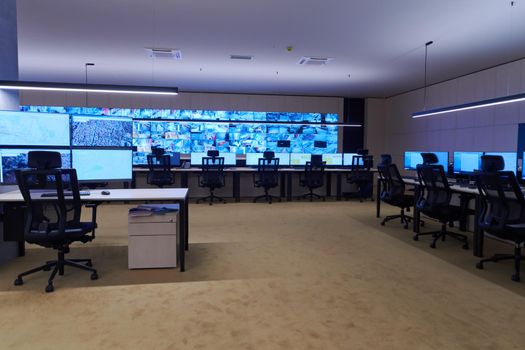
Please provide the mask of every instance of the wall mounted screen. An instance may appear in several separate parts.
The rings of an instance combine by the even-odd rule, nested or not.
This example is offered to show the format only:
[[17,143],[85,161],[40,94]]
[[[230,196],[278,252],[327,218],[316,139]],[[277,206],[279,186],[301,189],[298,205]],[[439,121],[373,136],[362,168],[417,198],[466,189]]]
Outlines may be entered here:
[[454,173],[461,173],[468,174],[472,173],[476,170],[480,170],[482,152],[454,152],[454,166],[453,164]]
[[129,180],[132,178],[132,150],[86,149],[74,149],[72,152],[72,165],[77,171],[78,181],[94,181]]
[[0,183],[7,184],[16,184],[16,180],[14,170],[17,169],[23,169],[28,167],[27,157],[29,151],[53,151],[61,153],[62,164],[62,168],[71,168],[71,155],[69,150],[47,149],[4,149],[6,148],[0,150],[0,157],[1,161],[0,166]]
[[0,145],[47,146],[69,146],[69,115],[63,114],[17,112],[9,111],[0,111]]
[[72,146],[91,146],[114,147],[132,147],[132,142],[133,125],[131,117],[117,117],[95,116],[80,116],[74,115],[72,118]]
[[325,161],[327,166],[334,166],[332,167],[338,166],[342,166],[343,164],[343,154],[339,153],[335,153],[333,154],[323,154],[322,156],[322,160]]
[[498,155],[503,157],[505,165],[503,171],[511,171],[515,173],[516,175],[517,167],[517,153],[513,152],[485,152],[485,155]]
[[420,151],[407,151],[404,155],[404,168],[407,170],[416,170],[418,165],[423,163],[423,159],[420,153],[433,153],[437,155],[438,161],[437,165],[442,165],[446,173],[448,169],[448,152],[442,152]]

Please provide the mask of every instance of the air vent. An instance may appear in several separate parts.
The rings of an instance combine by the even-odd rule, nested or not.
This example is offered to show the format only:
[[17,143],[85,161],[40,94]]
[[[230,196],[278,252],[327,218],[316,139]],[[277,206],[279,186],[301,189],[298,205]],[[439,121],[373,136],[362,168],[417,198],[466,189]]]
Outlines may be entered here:
[[299,65],[319,66],[325,65],[331,61],[333,60],[333,58],[315,57],[311,57],[303,56],[298,62]]
[[230,55],[230,59],[235,60],[252,60],[253,58],[253,56],[247,55]]
[[182,59],[182,55],[181,50],[176,49],[160,48],[146,48],[146,52],[147,51],[150,58],[158,58],[167,59],[180,60]]

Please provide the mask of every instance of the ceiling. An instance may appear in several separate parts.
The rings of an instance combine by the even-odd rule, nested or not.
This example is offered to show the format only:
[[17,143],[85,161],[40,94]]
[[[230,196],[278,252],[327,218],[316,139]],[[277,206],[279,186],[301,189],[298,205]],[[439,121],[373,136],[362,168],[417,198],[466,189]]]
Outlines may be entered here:
[[[85,62],[96,63],[88,71],[88,82],[100,84],[119,84],[176,86],[183,91],[315,95],[361,97],[385,97],[424,86],[425,42],[434,40],[428,49],[428,83],[434,83],[521,58],[525,56],[525,0],[516,0],[513,7],[510,0],[267,0],[262,1],[232,0],[48,0],[44,1],[18,0],[18,40],[20,80],[67,82],[85,82]],[[182,51],[183,60],[151,59],[146,52],[145,47],[176,48]],[[303,55],[335,58],[327,66],[301,66],[296,63]],[[232,54],[253,55],[253,61],[233,61],[228,57]]]

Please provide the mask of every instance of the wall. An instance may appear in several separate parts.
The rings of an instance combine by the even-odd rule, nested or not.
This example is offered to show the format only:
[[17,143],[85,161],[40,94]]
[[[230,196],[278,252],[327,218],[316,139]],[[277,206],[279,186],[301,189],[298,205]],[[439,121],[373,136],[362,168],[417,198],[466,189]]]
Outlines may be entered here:
[[[518,124],[525,122],[525,102],[516,103],[422,118],[412,119],[411,113],[423,110],[423,88],[382,100],[367,99],[367,116],[366,145],[377,156],[382,153],[391,153],[396,164],[402,164],[404,150],[449,151],[516,151]],[[431,109],[525,92],[525,59],[517,61],[430,86],[427,90],[427,109]]]

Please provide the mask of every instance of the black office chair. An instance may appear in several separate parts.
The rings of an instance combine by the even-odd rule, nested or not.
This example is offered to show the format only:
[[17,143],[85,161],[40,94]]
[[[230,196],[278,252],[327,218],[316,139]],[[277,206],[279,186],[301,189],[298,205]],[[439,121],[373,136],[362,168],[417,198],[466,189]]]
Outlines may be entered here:
[[254,184],[255,187],[263,187],[265,194],[255,197],[253,200],[254,203],[262,198],[270,204],[271,204],[273,199],[276,198],[281,202],[281,198],[278,196],[273,196],[269,194],[269,189],[277,187],[279,183],[279,175],[278,171],[279,165],[279,158],[275,158],[275,155],[273,151],[267,151],[263,153],[263,158],[258,158],[258,166],[257,173],[253,174]]
[[227,203],[223,198],[215,195],[214,190],[218,188],[222,188],[225,184],[224,163],[224,157],[219,157],[219,152],[215,150],[209,150],[207,153],[207,157],[202,157],[202,170],[199,176],[199,187],[206,187],[210,189],[210,195],[197,200],[197,204],[203,201],[209,200],[209,205],[212,205],[214,200],[222,201],[223,203]]
[[525,260],[524,256],[521,255],[521,247],[525,241],[525,199],[521,190],[518,182],[513,172],[500,170],[504,169],[504,161],[502,156],[490,156],[486,155],[482,157],[481,172],[476,174],[477,183],[481,198],[481,214],[478,218],[479,228],[497,237],[514,242],[514,254],[496,254],[492,257],[480,260],[476,266],[479,269],[483,269],[486,262],[497,262],[503,260],[514,260],[515,272],[511,277],[513,281],[519,282],[521,262]]
[[350,171],[347,175],[347,183],[353,184],[357,187],[357,191],[353,193],[347,193],[347,197],[354,196],[359,197],[361,203],[364,199],[372,197],[373,187],[373,173],[371,169],[373,165],[373,156],[368,155],[368,150],[364,150],[360,149],[357,156],[353,156]]
[[[25,240],[30,243],[57,250],[58,254],[57,260],[48,261],[43,265],[19,274],[14,283],[17,287],[23,284],[23,277],[36,272],[53,270],[49,278],[45,291],[51,293],[54,289],[53,282],[56,274],[64,275],[64,266],[70,266],[91,272],[91,280],[98,279],[97,269],[92,268],[92,259],[65,259],[65,255],[70,251],[69,245],[74,242],[86,243],[95,239],[96,217],[96,205],[89,205],[92,209],[92,217],[90,222],[80,222],[82,204],[80,198],[78,183],[75,169],[61,169],[61,160],[59,152],[51,152],[37,151],[28,153],[28,165],[35,169],[17,170],[16,175],[18,185],[27,207],[25,229]],[[41,197],[43,192],[57,195],[50,197]]]
[[309,192],[298,197],[298,199],[309,198],[312,202],[314,197],[325,201],[325,197],[315,193],[312,193],[314,189],[322,187],[324,184],[324,178],[325,176],[324,171],[326,166],[326,162],[322,160],[322,155],[311,155],[311,161],[306,162],[304,172],[300,176],[300,186],[309,188]]
[[380,196],[380,200],[386,203],[400,208],[401,210],[400,214],[394,215],[386,216],[380,224],[384,226],[386,222],[399,218],[405,229],[407,229],[409,222],[413,220],[413,218],[405,214],[405,208],[408,212],[414,203],[414,195],[408,194],[406,192],[405,184],[400,174],[396,165],[391,163],[391,155],[381,155],[382,161],[378,166],[379,177],[382,184],[382,190]]
[[160,148],[152,148],[152,154],[147,156],[148,167],[149,169],[147,176],[147,183],[149,184],[158,186],[160,188],[174,184],[174,176],[171,170],[171,159],[170,155],[164,153],[164,149]]
[[447,231],[447,222],[451,225],[454,221],[458,220],[464,216],[466,212],[466,208],[462,206],[455,206],[451,205],[452,193],[442,165],[435,165],[438,161],[437,156],[432,153],[422,153],[424,163],[417,165],[417,172],[420,185],[419,196],[416,203],[417,208],[422,213],[429,217],[436,219],[441,223],[441,230],[432,232],[416,233],[412,238],[417,241],[421,235],[432,235],[433,239],[430,248],[436,248],[436,242],[440,239],[445,240],[447,236],[454,238],[463,243],[462,248],[467,250],[469,246],[467,236],[457,233]]

